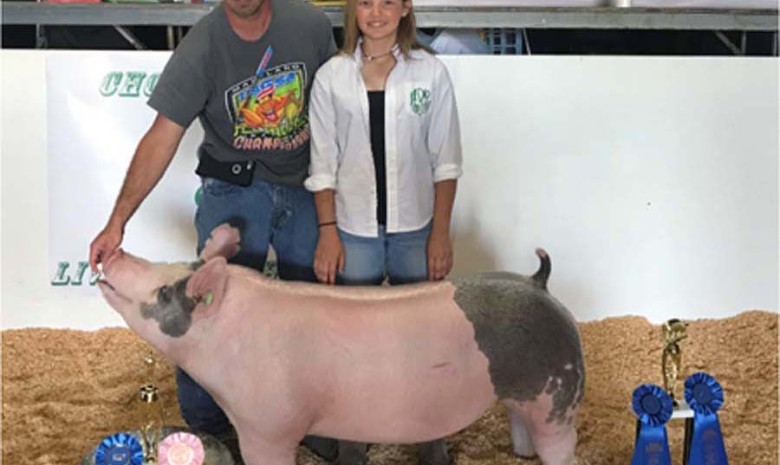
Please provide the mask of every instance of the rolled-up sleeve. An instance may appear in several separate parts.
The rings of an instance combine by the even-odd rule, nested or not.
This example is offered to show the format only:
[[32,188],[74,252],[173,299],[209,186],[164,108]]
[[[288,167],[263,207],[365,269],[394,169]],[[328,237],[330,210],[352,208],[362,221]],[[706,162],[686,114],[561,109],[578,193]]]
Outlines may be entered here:
[[442,63],[438,63],[437,77],[433,91],[431,123],[428,135],[428,148],[431,155],[431,164],[433,171],[434,182],[459,178],[462,173],[462,150],[457,105],[452,85],[447,70]]
[[309,107],[309,116],[311,132],[311,159],[309,167],[309,176],[304,182],[305,188],[312,192],[336,188],[336,175],[338,167],[338,147],[336,133],[336,110],[333,103],[331,86],[332,76],[330,67],[326,64],[317,71],[312,88]]

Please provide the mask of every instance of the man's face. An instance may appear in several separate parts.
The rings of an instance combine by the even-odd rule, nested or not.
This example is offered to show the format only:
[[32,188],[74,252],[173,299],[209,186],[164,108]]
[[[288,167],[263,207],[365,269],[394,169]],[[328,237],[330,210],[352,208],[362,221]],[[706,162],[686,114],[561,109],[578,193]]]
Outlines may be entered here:
[[223,0],[223,2],[230,12],[241,18],[248,18],[252,17],[258,13],[261,7],[267,0]]

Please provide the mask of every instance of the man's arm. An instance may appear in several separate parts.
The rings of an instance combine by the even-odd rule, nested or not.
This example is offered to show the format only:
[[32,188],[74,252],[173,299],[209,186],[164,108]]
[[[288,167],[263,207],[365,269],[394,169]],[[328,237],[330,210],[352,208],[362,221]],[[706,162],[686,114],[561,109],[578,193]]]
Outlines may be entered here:
[[129,167],[121,189],[110,217],[105,227],[91,243],[89,261],[93,272],[97,272],[97,264],[108,258],[121,243],[125,226],[140,205],[159,181],[169,165],[185,132],[184,128],[159,113],[150,128],[140,141]]

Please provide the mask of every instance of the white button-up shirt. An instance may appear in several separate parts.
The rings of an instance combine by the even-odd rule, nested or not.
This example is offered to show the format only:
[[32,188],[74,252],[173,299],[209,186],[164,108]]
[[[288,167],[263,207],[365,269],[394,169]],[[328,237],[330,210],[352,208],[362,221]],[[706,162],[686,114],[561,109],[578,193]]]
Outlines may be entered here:
[[[385,87],[385,123],[387,210],[387,233],[410,232],[424,227],[433,217],[434,183],[444,180],[457,179],[461,174],[462,153],[457,108],[452,86],[446,68],[436,57],[422,50],[411,50],[409,58],[405,57],[395,48],[394,53],[397,63],[389,74]],[[314,192],[329,189],[335,189],[336,217],[340,229],[358,236],[376,237],[378,233],[376,180],[371,146],[368,96],[361,73],[362,54],[359,45],[354,55],[337,54],[317,71],[311,94],[309,113],[312,136],[309,175],[304,184],[307,189]]]

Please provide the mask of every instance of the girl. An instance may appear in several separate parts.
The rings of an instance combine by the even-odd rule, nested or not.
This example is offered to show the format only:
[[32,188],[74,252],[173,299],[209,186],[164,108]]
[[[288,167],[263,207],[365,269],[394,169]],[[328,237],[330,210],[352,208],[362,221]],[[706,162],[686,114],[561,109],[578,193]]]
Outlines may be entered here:
[[380,284],[387,278],[391,284],[443,279],[452,269],[452,249],[449,235],[450,221],[457,179],[461,174],[461,145],[456,103],[447,70],[440,61],[416,42],[414,15],[409,0],[348,0],[345,10],[345,38],[342,50],[319,69],[314,82],[310,102],[310,122],[312,134],[310,175],[305,182],[305,187],[314,193],[319,225],[319,238],[314,261],[315,274],[323,283]]

